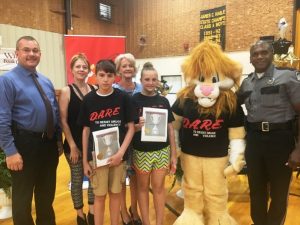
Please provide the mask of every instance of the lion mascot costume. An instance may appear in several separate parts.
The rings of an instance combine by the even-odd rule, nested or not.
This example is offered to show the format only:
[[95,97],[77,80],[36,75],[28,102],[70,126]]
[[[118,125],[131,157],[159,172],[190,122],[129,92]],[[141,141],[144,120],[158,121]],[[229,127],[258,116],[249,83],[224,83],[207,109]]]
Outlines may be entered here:
[[245,144],[244,139],[245,133],[244,126],[244,115],[241,106],[237,104],[237,99],[234,91],[238,88],[241,76],[241,65],[229,58],[221,49],[219,45],[208,41],[204,41],[195,47],[182,65],[182,71],[187,85],[177,95],[177,99],[172,107],[175,118],[174,124],[177,148],[181,151],[180,156],[182,168],[184,173],[182,186],[184,194],[184,209],[173,225],[233,225],[237,224],[233,218],[229,215],[227,209],[228,193],[226,177],[239,172],[245,164],[244,155]]

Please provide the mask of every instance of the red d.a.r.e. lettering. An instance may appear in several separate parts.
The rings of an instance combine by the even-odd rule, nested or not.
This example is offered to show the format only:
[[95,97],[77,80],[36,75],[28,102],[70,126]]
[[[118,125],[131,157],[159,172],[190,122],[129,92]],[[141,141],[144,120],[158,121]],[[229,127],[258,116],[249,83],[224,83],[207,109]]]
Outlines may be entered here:
[[114,108],[110,108],[102,110],[98,112],[94,112],[90,114],[90,121],[93,121],[106,118],[110,118],[111,117],[119,114],[120,108],[121,107],[116,107]]
[[200,130],[204,130],[208,131],[211,130],[215,130],[220,129],[223,122],[223,121],[224,120],[220,119],[213,121],[209,119],[202,120],[202,121],[199,119],[195,119],[194,121],[190,121],[188,118],[184,118],[183,121],[183,128],[189,129]]

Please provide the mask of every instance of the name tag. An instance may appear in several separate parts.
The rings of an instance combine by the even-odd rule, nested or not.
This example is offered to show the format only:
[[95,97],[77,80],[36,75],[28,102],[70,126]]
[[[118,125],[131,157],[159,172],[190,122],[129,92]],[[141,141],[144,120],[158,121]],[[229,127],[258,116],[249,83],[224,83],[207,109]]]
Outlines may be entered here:
[[261,94],[275,94],[279,93],[279,90],[280,86],[276,85],[278,86],[270,86],[261,88]]

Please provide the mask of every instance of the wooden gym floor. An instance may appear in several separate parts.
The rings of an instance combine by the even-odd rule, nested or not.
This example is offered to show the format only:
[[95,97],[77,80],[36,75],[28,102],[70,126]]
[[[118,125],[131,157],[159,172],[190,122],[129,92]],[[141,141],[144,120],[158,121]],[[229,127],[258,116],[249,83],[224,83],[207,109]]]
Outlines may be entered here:
[[[57,225],[76,225],[76,213],[73,207],[69,190],[68,189],[68,185],[70,178],[69,168],[65,158],[62,154],[58,168],[56,197],[54,203]],[[246,175],[238,175],[240,176],[233,177],[228,180],[229,188],[229,197],[228,208],[230,213],[237,221],[241,225],[251,225],[251,220],[249,214],[249,191]],[[176,192],[180,187],[176,184],[172,191],[168,192],[169,189],[174,178],[169,176],[166,179],[167,202],[167,206],[165,209],[165,225],[172,225],[177,217],[176,214],[179,214],[183,208],[183,200],[176,196]],[[285,225],[293,225],[300,224],[300,218],[299,214],[300,210],[300,176],[298,179],[294,176],[291,187],[288,212]],[[152,196],[150,194],[150,210],[151,224],[155,225],[155,215],[152,200]],[[13,225],[12,219],[8,219],[6,220],[0,220],[0,225]],[[105,224],[109,225],[108,203],[106,205]],[[85,211],[87,214],[87,207],[86,190],[84,191],[85,203]],[[129,203],[129,199],[127,195],[128,201]],[[120,219],[120,225],[122,224]]]

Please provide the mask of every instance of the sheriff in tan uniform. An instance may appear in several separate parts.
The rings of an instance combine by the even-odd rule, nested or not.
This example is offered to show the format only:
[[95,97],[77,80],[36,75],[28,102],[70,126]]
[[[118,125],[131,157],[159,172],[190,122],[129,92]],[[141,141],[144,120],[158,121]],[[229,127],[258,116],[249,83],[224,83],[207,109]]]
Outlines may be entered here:
[[[273,54],[272,46],[268,42],[259,41],[250,48],[250,61],[255,68],[255,72],[250,74],[243,82],[238,93],[240,103],[245,105],[248,113],[246,122],[247,134],[246,144],[247,144],[245,153],[250,190],[251,206],[251,216],[255,225],[279,225],[283,224],[286,216],[289,188],[291,177],[292,169],[300,165],[300,150],[299,145],[295,148],[295,134],[294,129],[295,117],[300,114],[300,73],[295,71],[284,69],[278,69],[272,64]],[[272,200],[268,205],[269,196]]]

